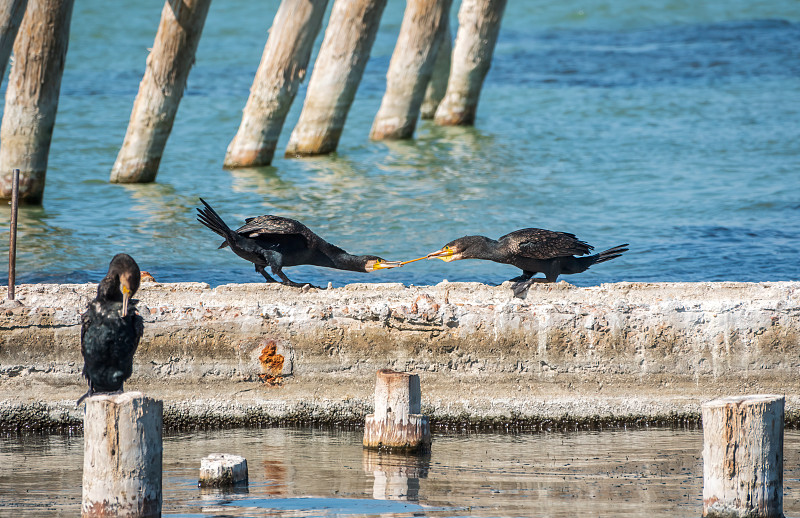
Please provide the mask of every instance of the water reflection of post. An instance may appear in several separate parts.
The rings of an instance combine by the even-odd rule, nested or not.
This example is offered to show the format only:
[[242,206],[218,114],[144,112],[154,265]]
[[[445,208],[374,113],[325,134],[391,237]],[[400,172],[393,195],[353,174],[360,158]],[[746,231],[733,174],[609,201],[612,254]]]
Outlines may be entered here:
[[373,498],[384,500],[401,500],[419,502],[420,478],[427,478],[430,465],[430,453],[414,455],[416,454],[391,453],[384,451],[365,449],[363,453],[363,468],[366,473],[371,473],[374,477]]

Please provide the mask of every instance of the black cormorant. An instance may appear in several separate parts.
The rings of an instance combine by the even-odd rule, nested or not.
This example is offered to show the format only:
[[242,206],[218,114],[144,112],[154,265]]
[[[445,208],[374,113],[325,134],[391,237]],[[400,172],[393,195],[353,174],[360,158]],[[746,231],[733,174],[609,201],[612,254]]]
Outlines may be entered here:
[[205,208],[198,208],[198,221],[225,239],[219,248],[230,246],[233,252],[244,259],[254,263],[256,271],[269,282],[278,282],[266,272],[265,267],[269,266],[273,274],[279,277],[284,285],[302,288],[305,284],[291,281],[282,271],[283,267],[302,265],[312,265],[361,272],[369,272],[401,266],[399,261],[388,261],[373,255],[353,255],[321,238],[300,222],[292,219],[270,215],[265,215],[246,219],[245,224],[235,231],[231,230],[209,204],[200,198]]
[[134,259],[125,253],[115,255],[110,264],[108,272],[98,285],[97,296],[89,303],[87,311],[81,315],[81,351],[84,359],[83,376],[87,378],[89,387],[87,393],[78,400],[77,405],[85,398],[99,392],[116,392],[122,390],[123,382],[129,378],[132,372],[133,358],[143,332],[143,318],[136,313],[135,302],[129,302],[140,285],[140,270]]
[[[559,275],[581,273],[592,265],[618,257],[627,250],[628,244],[619,245],[599,253],[585,257],[575,257],[589,254],[594,247],[578,239],[574,234],[534,228],[526,228],[509,233],[495,240],[479,235],[461,237],[449,243],[439,250],[429,254],[424,258],[438,258],[447,262],[464,259],[483,259],[515,266],[523,270],[521,275],[510,280],[516,283],[523,283],[526,288],[533,282],[555,282]],[[545,277],[532,279],[533,275],[542,272]],[[515,293],[520,291],[515,287]]]

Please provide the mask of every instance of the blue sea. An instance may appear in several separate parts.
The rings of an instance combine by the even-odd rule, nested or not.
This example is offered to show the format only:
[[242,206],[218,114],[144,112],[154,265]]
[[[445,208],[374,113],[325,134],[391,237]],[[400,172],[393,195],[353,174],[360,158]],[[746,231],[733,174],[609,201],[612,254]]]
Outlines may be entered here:
[[[221,168],[226,148],[236,132],[278,1],[223,0],[213,3],[156,183],[118,186],[108,182],[160,19],[163,1],[76,1],[43,205],[20,208],[17,283],[98,281],[114,253],[126,251],[161,282],[200,281],[215,284],[262,281],[251,265],[218,245],[220,239],[195,220],[194,210],[203,196],[234,229],[247,217],[269,213],[298,219],[328,240],[353,253],[374,254],[393,260],[419,257],[462,235],[480,234],[496,238],[517,228],[536,227],[571,232],[600,250],[630,242],[626,255],[564,279],[579,286],[622,281],[800,281],[800,4],[795,0],[750,1],[612,0],[508,2],[491,69],[485,81],[474,127],[440,127],[421,121],[413,141],[372,143],[367,136],[385,88],[385,77],[406,2],[390,0],[337,151],[333,156],[285,160],[282,153],[302,107],[304,84],[287,119],[272,167],[228,171]],[[499,283],[518,274],[516,268],[484,261],[443,262],[432,259],[369,275],[304,266],[285,270],[291,280],[339,286],[351,282],[397,282],[424,286],[447,280]],[[9,209],[0,212],[0,257],[7,256]],[[458,1],[450,14],[456,27]]]

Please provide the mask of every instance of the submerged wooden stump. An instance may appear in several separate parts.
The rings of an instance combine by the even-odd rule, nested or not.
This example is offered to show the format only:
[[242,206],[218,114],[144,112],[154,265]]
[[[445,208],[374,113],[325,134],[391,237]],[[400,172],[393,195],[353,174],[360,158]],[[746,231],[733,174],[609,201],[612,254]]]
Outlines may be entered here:
[[370,138],[374,140],[412,138],[427,86],[430,82],[443,34],[448,25],[447,20],[452,0],[408,0],[398,39],[391,60],[387,74],[387,84],[380,108],[373,122]]
[[14,45],[14,63],[11,69],[5,100],[0,138],[0,198],[7,199],[11,196],[11,171],[16,168],[20,169],[19,198],[22,203],[41,203],[43,195],[50,146],[57,113],[61,83],[67,52],[73,0],[29,0]]
[[319,32],[328,0],[283,0],[275,16],[250,93],[237,134],[228,147],[224,163],[225,168],[266,166],[271,163],[284,121],[306,72],[314,41]]
[[84,429],[84,452],[82,517],[161,517],[162,497],[162,423],[163,403],[137,392],[127,392],[121,394],[93,396],[85,400]]
[[480,93],[484,79],[489,70],[503,14],[507,0],[463,0],[458,14],[459,24],[452,55],[451,68],[446,92],[444,98],[437,108],[434,120],[437,125],[470,125],[474,123]]
[[322,44],[313,69],[300,118],[292,133],[285,153],[287,157],[307,156],[328,154],[336,150],[349,110],[354,98],[375,39],[382,14],[387,0],[335,0]]
[[403,451],[425,451],[429,449],[431,441],[429,419],[421,414],[421,395],[419,375],[384,369],[378,371],[376,383],[374,413],[366,416],[364,436],[363,443],[364,447]]
[[247,462],[245,458],[240,456],[228,454],[215,453],[209,455],[201,460],[200,475],[198,485],[204,488],[223,488],[244,485],[248,485],[248,473]]
[[783,518],[783,467],[784,397],[777,395],[752,395],[722,398],[702,404],[702,418],[704,437],[703,459],[704,465],[703,516],[718,518],[742,517],[755,518]]
[[190,70],[195,60],[195,55],[211,0],[186,0],[178,1],[168,0],[164,6],[158,30],[152,50],[146,61],[146,69],[137,94],[124,140],[112,169],[110,181],[117,183],[145,183],[154,181],[185,87]]

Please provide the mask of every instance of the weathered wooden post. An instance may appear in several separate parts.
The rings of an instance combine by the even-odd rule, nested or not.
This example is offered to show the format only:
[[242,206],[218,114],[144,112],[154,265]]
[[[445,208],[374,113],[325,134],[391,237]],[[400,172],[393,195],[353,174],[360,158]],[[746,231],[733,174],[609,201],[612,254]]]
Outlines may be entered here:
[[248,473],[247,462],[245,458],[240,456],[228,454],[215,453],[209,455],[201,460],[201,464],[200,475],[198,485],[203,488],[228,488],[236,486],[243,486],[248,484]]
[[387,87],[379,110],[373,122],[370,138],[374,140],[412,138],[427,86],[430,82],[443,34],[447,26],[447,20],[452,0],[407,0],[403,21],[387,74]]
[[319,32],[328,0],[283,0],[275,16],[250,93],[237,134],[228,147],[224,163],[225,168],[265,166],[271,163],[284,121],[306,72],[315,38]]
[[94,396],[86,399],[84,418],[84,457],[82,511],[82,517],[160,517],[162,504],[162,423],[163,403],[137,392],[128,392],[120,394]]
[[702,420],[704,436],[703,458],[704,464],[703,516],[716,518],[739,517],[766,518],[783,518],[783,469],[784,397],[777,395],[750,395],[718,399],[702,404]]
[[146,69],[135,100],[125,138],[111,172],[110,181],[117,183],[147,183],[155,180],[166,143],[169,136],[195,55],[211,0],[166,0],[153,48],[146,61]]
[[25,10],[27,4],[27,0],[6,0],[0,3],[0,86],[5,75],[6,68]]
[[285,153],[286,157],[307,156],[327,154],[336,150],[346,119],[372,48],[386,0],[335,0],[323,41],[312,72],[303,108],[299,120],[292,133]]
[[17,238],[19,190],[19,169],[15,169],[12,174],[12,184],[11,207],[9,247],[8,293],[7,299],[12,301],[15,300],[15,290],[16,242]]
[[431,441],[429,421],[427,417],[421,414],[421,393],[419,376],[411,373],[382,369],[377,372],[374,408],[374,413],[366,416],[363,446],[369,448],[381,448],[400,451],[425,451],[429,449]]
[[452,44],[452,38],[449,20],[449,15],[443,20],[446,24],[445,29],[441,35],[441,42],[438,51],[431,78],[426,89],[425,96],[420,111],[420,118],[424,120],[433,120],[437,108],[445,94],[447,86],[451,64]]
[[0,198],[7,199],[11,196],[11,170],[18,167],[21,172],[19,193],[21,201],[27,203],[41,203],[43,195],[49,151],[58,106],[60,87],[67,51],[73,0],[29,0],[25,13],[14,44],[15,61],[12,68],[7,89],[0,136],[0,191]]
[[451,68],[446,93],[435,114],[434,122],[439,125],[470,125],[474,123],[480,93],[484,79],[490,67],[503,13],[506,5],[506,0],[463,0],[458,14],[459,24],[452,56]]

